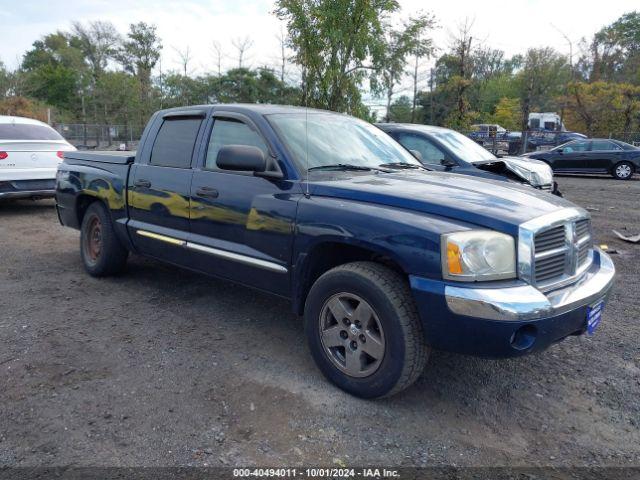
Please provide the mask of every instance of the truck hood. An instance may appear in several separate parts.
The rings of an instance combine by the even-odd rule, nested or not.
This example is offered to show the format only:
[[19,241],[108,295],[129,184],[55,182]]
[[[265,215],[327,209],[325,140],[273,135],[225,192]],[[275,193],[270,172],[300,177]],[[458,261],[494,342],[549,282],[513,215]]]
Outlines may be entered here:
[[311,178],[309,188],[311,195],[387,205],[393,207],[446,217],[515,235],[519,224],[559,209],[576,206],[561,198],[525,185],[450,173],[418,171],[404,171],[396,173],[373,173],[335,172],[331,175],[322,174],[315,178]]

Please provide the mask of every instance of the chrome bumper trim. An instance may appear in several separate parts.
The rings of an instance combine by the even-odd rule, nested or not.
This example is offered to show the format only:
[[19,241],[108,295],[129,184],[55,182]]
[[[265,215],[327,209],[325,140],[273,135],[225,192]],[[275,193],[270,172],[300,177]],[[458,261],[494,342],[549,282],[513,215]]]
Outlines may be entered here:
[[599,249],[594,249],[594,259],[590,267],[577,282],[563,288],[544,293],[530,285],[499,288],[463,287],[449,285],[445,286],[445,296],[448,307],[455,314],[491,320],[514,321],[524,321],[559,315],[592,303],[608,295],[612,287],[615,274],[615,267],[609,256]]

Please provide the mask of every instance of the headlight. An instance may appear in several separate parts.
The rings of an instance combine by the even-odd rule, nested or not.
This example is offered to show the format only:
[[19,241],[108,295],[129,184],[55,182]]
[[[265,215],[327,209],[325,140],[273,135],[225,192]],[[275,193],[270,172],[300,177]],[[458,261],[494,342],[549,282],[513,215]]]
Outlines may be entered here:
[[483,230],[475,230],[441,235],[442,274],[445,279],[461,281],[483,281],[516,278],[516,263],[515,242],[512,236],[493,231]]

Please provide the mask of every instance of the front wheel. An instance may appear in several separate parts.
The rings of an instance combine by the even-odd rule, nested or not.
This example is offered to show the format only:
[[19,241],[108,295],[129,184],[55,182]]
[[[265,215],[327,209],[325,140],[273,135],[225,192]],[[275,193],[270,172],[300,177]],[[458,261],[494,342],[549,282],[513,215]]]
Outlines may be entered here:
[[364,398],[374,398],[392,395],[408,387],[418,378],[424,368],[429,350],[425,343],[422,326],[406,279],[394,271],[382,265],[371,262],[355,262],[336,267],[322,275],[311,288],[305,306],[305,331],[313,358],[324,375],[340,388],[354,395]]
[[80,245],[81,249],[81,255],[85,269],[92,276],[99,277],[117,274],[124,269],[128,255],[128,251],[120,242],[116,236],[109,214],[105,206],[98,201],[91,204],[84,215],[81,227]]
[[619,180],[626,180],[631,178],[634,172],[634,168],[632,164],[628,162],[620,162],[614,166],[612,173],[613,177]]

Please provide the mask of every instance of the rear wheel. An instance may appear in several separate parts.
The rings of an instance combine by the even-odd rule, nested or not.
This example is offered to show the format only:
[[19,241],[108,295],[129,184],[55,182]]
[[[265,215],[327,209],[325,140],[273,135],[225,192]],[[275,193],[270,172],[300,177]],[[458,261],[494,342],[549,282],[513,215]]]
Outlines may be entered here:
[[80,241],[81,255],[85,269],[90,275],[98,277],[112,275],[120,272],[124,269],[128,255],[128,251],[120,242],[114,232],[110,217],[104,205],[100,202],[95,202],[90,205],[82,220]]
[[321,276],[311,288],[305,306],[305,331],[312,355],[319,368],[328,379],[342,389],[354,395],[365,398],[374,398],[392,395],[406,388],[416,380],[423,370],[429,350],[425,343],[421,323],[406,279],[387,267],[371,262],[355,262],[334,268]]
[[626,180],[631,178],[634,172],[634,168],[632,164],[628,162],[620,162],[613,167],[612,173],[613,177],[620,180]]

